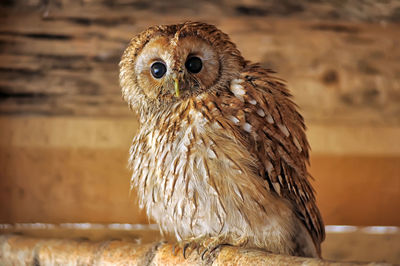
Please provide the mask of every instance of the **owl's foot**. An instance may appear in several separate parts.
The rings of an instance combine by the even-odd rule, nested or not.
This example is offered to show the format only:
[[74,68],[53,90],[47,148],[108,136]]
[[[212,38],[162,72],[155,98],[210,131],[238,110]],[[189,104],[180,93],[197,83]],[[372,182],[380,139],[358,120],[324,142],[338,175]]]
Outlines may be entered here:
[[184,240],[174,244],[173,246],[173,250],[172,251],[174,256],[175,256],[182,250],[183,257],[186,259],[191,254],[193,250],[197,249],[199,246],[198,241],[196,241],[200,238],[189,238],[191,239]]
[[217,255],[216,251],[220,251],[218,250],[224,245],[229,245],[225,236],[218,236],[216,237],[205,237],[203,241],[202,240],[201,245],[197,250],[198,254],[201,255],[201,259],[204,260],[208,260],[211,258],[215,255]]
[[173,254],[176,255],[179,250],[182,250],[182,253],[185,259],[195,250],[197,251],[198,255],[200,255],[202,260],[206,260],[212,259],[213,256],[217,254],[214,253],[222,246],[231,244],[227,240],[226,236],[222,235],[221,236],[211,237],[206,236],[195,238],[190,238],[182,241],[174,245],[173,250]]
[[225,245],[236,246],[241,247],[246,245],[248,240],[247,238],[240,238],[232,239],[232,238],[225,235],[219,235],[221,236],[211,237],[204,237],[200,245],[197,249],[198,254],[201,255],[202,260],[207,260],[211,259],[216,255],[217,255],[221,247]]

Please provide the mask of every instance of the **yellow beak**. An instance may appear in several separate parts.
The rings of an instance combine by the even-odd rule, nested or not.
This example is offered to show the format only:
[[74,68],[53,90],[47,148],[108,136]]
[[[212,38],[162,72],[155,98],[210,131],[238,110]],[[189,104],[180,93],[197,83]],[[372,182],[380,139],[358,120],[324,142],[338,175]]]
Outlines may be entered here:
[[179,85],[179,81],[178,78],[174,78],[175,95],[177,97],[181,96],[180,95]]

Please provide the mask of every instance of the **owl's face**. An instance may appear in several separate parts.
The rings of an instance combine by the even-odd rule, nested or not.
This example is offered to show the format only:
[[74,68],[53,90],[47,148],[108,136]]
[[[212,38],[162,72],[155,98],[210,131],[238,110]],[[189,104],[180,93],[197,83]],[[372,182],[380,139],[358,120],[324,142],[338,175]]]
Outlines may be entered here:
[[219,58],[215,50],[209,44],[202,40],[192,36],[177,40],[169,36],[160,35],[149,41],[138,55],[134,65],[134,70],[137,76],[137,84],[150,99],[163,98],[166,100],[181,97],[187,97],[212,86],[218,77],[220,66]]
[[204,92],[218,91],[228,86],[229,81],[237,76],[244,65],[244,61],[234,44],[230,41],[228,36],[211,25],[202,23],[191,22],[182,24],[152,27],[133,38],[130,44],[124,53],[120,65],[120,80],[124,98],[130,105],[134,109],[140,113],[148,111],[155,107],[168,107],[173,103],[181,101]]

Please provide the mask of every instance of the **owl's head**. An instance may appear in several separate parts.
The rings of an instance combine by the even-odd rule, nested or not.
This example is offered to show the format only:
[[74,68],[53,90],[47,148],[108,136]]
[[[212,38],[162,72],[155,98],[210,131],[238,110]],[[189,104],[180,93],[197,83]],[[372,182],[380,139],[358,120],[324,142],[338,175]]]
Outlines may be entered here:
[[245,64],[244,59],[226,34],[222,32],[212,25],[196,22],[187,22],[181,24],[156,26],[150,28],[133,38],[124,53],[120,65],[120,82],[124,99],[128,102],[132,109],[140,113],[147,112],[152,112],[152,109],[167,108],[173,104],[204,92],[214,92],[227,88],[229,81],[237,77]]

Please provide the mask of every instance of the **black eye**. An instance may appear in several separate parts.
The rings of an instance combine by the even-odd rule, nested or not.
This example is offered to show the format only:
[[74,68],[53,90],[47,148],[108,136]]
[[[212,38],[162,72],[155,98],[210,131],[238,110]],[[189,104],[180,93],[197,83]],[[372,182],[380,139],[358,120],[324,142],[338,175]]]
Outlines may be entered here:
[[202,67],[202,62],[200,58],[196,57],[192,57],[188,58],[185,64],[186,69],[190,72],[193,73],[199,73],[201,71]]
[[161,62],[156,62],[151,65],[151,72],[153,76],[154,77],[158,79],[164,76],[167,70],[165,64]]

